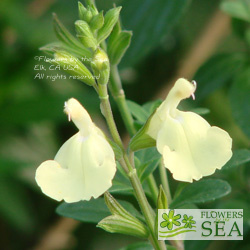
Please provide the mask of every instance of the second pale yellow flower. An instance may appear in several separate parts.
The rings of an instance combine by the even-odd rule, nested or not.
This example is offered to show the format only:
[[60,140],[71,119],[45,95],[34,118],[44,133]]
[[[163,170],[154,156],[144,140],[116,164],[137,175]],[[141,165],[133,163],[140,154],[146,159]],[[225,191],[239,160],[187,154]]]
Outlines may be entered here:
[[157,149],[162,154],[165,167],[169,169],[172,173],[174,179],[182,181],[191,182],[194,180],[198,180],[204,176],[212,175],[216,169],[221,169],[224,164],[231,158],[232,154],[231,148],[232,146],[232,139],[226,131],[214,126],[211,127],[209,123],[199,115],[192,112],[184,112],[177,109],[178,104],[181,100],[189,97],[195,93],[196,86],[184,79],[179,79],[169,93],[166,99],[156,111],[151,120],[147,134],[156,140]]

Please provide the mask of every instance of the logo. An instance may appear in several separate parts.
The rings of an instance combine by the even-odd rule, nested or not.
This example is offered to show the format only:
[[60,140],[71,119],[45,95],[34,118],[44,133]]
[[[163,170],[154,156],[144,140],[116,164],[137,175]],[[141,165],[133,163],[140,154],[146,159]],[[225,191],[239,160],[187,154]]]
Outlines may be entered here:
[[243,240],[243,209],[171,209],[158,209],[158,240]]

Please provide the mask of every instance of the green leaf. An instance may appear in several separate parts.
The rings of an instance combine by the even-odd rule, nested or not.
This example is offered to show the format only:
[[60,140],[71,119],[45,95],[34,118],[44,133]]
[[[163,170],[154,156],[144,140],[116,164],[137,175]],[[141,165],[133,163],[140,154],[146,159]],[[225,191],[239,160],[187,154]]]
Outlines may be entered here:
[[234,81],[229,93],[231,106],[232,110],[232,114],[234,118],[237,123],[241,128],[246,135],[250,138],[249,113],[250,115],[250,100],[249,96],[250,90],[250,67],[248,67],[248,68],[241,72],[238,76]]
[[148,114],[143,107],[142,107],[138,104],[132,101],[128,100],[126,100],[127,103],[130,111],[135,118],[139,121],[143,123],[145,123],[146,122],[148,118]]
[[157,160],[161,158],[161,156],[157,150],[156,148],[147,148],[149,149],[140,150],[140,151],[135,153],[135,156],[139,159],[140,163],[149,163],[155,160]]
[[57,207],[56,212],[60,215],[66,217],[72,218],[83,222],[97,223],[104,218],[110,215],[110,211],[107,207],[103,198],[98,198],[100,199],[93,199],[89,201],[82,201],[75,203],[68,203],[64,202]]
[[131,42],[132,32],[130,31],[122,31],[113,39],[110,38],[108,42],[108,47],[107,49],[111,64],[115,65],[120,63],[121,60],[128,48]]
[[139,151],[135,153],[136,158],[138,158],[139,162],[137,169],[137,172],[139,177],[142,183],[151,173],[155,172],[154,171],[157,167],[158,166],[161,159],[161,155],[158,152],[156,148],[147,148],[149,149],[144,149]]
[[121,14],[121,18],[123,26],[127,29],[133,31],[133,38],[131,44],[126,53],[121,63],[121,67],[130,67],[137,63],[144,57],[149,54],[151,50],[157,47],[161,42],[164,37],[172,30],[173,26],[177,23],[187,7],[190,2],[189,0],[143,0],[124,0],[120,3],[123,7]]
[[184,204],[176,207],[176,208],[181,209],[199,209],[198,206],[192,203],[186,203],[188,204]]
[[114,194],[118,194],[129,195],[133,194],[133,189],[132,187],[120,182],[118,182],[114,180],[113,183],[112,187],[109,190],[110,193]]
[[[60,215],[66,217],[72,218],[83,222],[97,223],[103,219],[111,214],[108,208],[105,203],[104,198],[99,198],[97,199],[92,199],[89,201],[82,201],[74,203],[68,203],[64,202],[57,207],[56,212]],[[118,200],[121,205],[134,216],[137,218],[141,218],[141,214],[135,209],[133,205],[128,202],[124,201]]]
[[246,149],[238,149],[233,152],[233,156],[232,157],[226,164],[222,169],[222,170],[226,170],[231,169],[238,166],[250,161],[250,150]]
[[97,38],[98,44],[100,43],[108,37],[112,31],[113,27],[114,27],[118,20],[120,11],[121,11],[121,7],[117,7],[117,8],[110,9],[105,15],[104,19],[104,23],[103,27],[99,30],[98,29]]
[[122,168],[118,162],[117,161],[117,166],[118,170],[115,176],[115,177],[112,182],[112,186],[109,190],[110,193],[114,194],[118,194],[129,195],[133,194],[133,189],[128,179],[127,175]]
[[234,77],[245,61],[245,54],[219,54],[221,55],[216,55],[210,59],[203,65],[200,68],[197,72],[194,77],[197,83],[197,88],[195,94],[196,100],[199,102],[205,98],[210,94],[216,90],[220,88],[230,81]]
[[222,197],[225,196],[231,192],[231,188],[230,186],[226,181],[218,179],[206,179],[187,185],[173,201],[170,205],[171,208],[175,208],[175,207],[190,203],[204,203],[210,201],[214,201],[214,200]]
[[223,1],[220,6],[221,9],[228,14],[233,17],[237,18],[250,22],[250,4],[249,0],[239,0],[235,1]]
[[143,182],[144,182],[151,173],[153,173],[158,166],[160,162],[161,158],[161,155],[159,158],[152,160],[151,161],[144,164],[141,164],[139,168],[138,169],[138,175],[142,183]]

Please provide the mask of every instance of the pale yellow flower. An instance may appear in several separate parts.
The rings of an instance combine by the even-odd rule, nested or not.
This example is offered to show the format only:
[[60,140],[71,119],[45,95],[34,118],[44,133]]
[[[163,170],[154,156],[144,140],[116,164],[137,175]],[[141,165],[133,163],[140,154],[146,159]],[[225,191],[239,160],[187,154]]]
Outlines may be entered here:
[[67,102],[65,104],[65,111],[68,115],[69,119],[73,121],[80,131],[77,133],[64,143],[56,155],[54,160],[49,160],[42,163],[38,168],[36,172],[36,181],[46,195],[58,201],[64,200],[67,202],[76,202],[82,200],[90,200],[92,197],[97,198],[112,186],[112,180],[116,171],[116,166],[114,153],[110,145],[105,138],[101,130],[95,126],[86,110],[81,105],[77,100],[72,98]]
[[147,134],[156,140],[157,149],[162,154],[165,167],[170,170],[176,180],[191,182],[194,180],[198,180],[204,176],[212,175],[216,169],[221,169],[224,164],[231,158],[232,154],[231,148],[232,146],[232,139],[226,131],[214,126],[211,127],[207,121],[197,114],[192,112],[184,112],[177,109],[178,104],[183,99],[193,96],[197,85],[192,83],[184,79],[179,79],[169,93],[166,99],[156,111],[150,122]]

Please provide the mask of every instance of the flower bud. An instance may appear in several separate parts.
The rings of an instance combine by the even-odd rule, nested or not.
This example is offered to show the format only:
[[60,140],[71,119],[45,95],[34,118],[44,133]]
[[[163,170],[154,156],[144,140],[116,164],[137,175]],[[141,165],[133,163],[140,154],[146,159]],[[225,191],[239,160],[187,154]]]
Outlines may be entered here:
[[81,2],[78,2],[78,6],[79,18],[84,21],[89,22],[90,22],[90,19],[91,21],[93,15],[89,8],[87,10]]
[[93,59],[91,63],[91,66],[95,76],[99,84],[103,84],[104,85],[108,83],[110,72],[110,68],[109,59],[106,53],[102,49],[98,48],[97,49],[94,54]]
[[86,22],[82,20],[79,20],[75,22],[75,26],[77,33],[77,35],[85,47],[92,48],[94,50],[95,50],[97,46],[97,42],[87,22]]
[[74,76],[74,79],[76,79],[80,80],[88,85],[92,86],[95,84],[95,80],[94,77],[84,64],[81,63],[78,58],[74,57],[74,56],[67,52],[56,52],[54,55],[54,64],[56,64],[60,66],[60,70],[61,69],[73,76]]
[[117,7],[110,10],[105,14],[104,23],[103,27],[99,30],[97,36],[98,44],[100,43],[108,37],[113,29],[119,18],[119,15],[122,7]]
[[93,17],[97,15],[98,15],[98,11],[94,4],[90,3],[89,2],[88,8],[91,12],[93,16]]
[[92,30],[96,30],[100,29],[103,25],[104,23],[104,19],[103,12],[102,10],[99,14],[93,17],[90,23],[90,27]]

